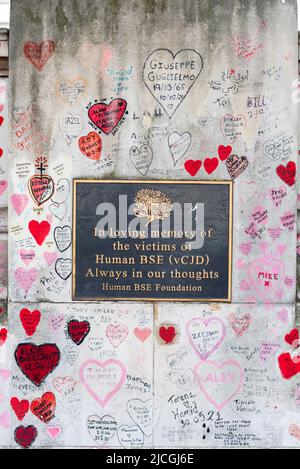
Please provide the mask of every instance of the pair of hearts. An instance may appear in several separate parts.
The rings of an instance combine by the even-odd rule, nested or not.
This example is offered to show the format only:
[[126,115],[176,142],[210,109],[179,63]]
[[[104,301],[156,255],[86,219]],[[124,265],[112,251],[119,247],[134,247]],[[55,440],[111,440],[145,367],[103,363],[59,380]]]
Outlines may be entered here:
[[[184,165],[185,169],[190,175],[194,177],[198,173],[202,166],[202,160],[187,160]],[[206,158],[203,164],[205,171],[210,175],[217,169],[219,165],[219,161],[216,157],[214,158]],[[230,156],[232,152],[232,148],[230,145],[226,146],[221,145],[218,149],[218,154],[221,161],[226,161],[229,156]]]
[[38,398],[32,401],[31,405],[28,400],[20,400],[16,397],[13,397],[10,402],[11,406],[15,413],[19,421],[22,421],[30,410],[38,419],[44,423],[47,423],[54,418],[54,415],[56,407],[56,399],[54,393],[48,392],[43,394],[41,398]]

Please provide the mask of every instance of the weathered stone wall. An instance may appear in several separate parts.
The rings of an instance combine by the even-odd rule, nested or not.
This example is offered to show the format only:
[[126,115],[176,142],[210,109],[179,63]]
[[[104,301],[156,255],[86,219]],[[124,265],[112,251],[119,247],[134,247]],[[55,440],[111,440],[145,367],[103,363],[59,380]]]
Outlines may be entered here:
[[[2,347],[4,369],[12,362],[9,396],[31,402],[45,394],[53,418],[46,426],[34,404],[21,420],[17,400],[11,413],[11,429],[6,432],[6,444],[27,442],[35,446],[179,447],[224,446],[298,446],[300,433],[298,364],[292,361],[294,340],[285,338],[295,324],[296,260],[296,210],[297,106],[292,96],[297,75],[297,36],[296,1],[267,0],[185,1],[45,1],[13,0],[11,32],[11,129],[9,245],[9,335]],[[233,304],[71,303],[71,274],[72,178],[188,180],[234,180],[233,263]],[[169,67],[176,62],[188,77],[163,76],[160,65]],[[108,124],[101,102],[114,112],[114,98],[120,109],[114,125]],[[82,138],[94,131],[95,153],[88,155]],[[71,332],[75,321],[82,322],[81,340]],[[43,163],[48,180],[45,189],[37,168]],[[101,119],[90,111],[98,104]],[[33,358],[38,351],[52,359]],[[163,83],[169,85],[162,91],[158,88]]]

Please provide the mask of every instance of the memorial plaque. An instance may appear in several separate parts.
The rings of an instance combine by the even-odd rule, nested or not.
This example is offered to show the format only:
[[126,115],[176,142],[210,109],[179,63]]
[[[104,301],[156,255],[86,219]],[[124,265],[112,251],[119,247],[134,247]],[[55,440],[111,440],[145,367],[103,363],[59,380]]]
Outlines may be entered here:
[[159,181],[91,180],[74,180],[73,195],[73,300],[138,300],[161,301],[231,301],[232,211],[232,195],[233,187],[231,181],[212,182],[204,181],[191,182],[187,181]]

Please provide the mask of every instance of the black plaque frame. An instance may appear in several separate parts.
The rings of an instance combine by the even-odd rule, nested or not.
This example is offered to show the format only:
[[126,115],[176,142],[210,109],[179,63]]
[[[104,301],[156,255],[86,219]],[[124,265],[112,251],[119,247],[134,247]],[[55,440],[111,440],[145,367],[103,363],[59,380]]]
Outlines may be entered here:
[[[109,180],[91,179],[73,179],[73,211],[72,234],[72,301],[126,301],[149,302],[170,302],[217,303],[222,302],[227,303],[231,303],[232,299],[232,264],[233,242],[233,181],[229,180],[211,181],[202,180],[202,181],[171,180],[167,181],[161,180],[123,180],[113,179]],[[228,206],[229,210],[228,225],[228,294],[226,298],[146,298],[142,296],[138,296],[137,298],[127,297],[81,297],[80,298],[76,297],[76,185],[80,183],[107,184],[173,184],[179,184],[183,185],[187,184],[212,185],[227,185],[229,189],[229,202]]]

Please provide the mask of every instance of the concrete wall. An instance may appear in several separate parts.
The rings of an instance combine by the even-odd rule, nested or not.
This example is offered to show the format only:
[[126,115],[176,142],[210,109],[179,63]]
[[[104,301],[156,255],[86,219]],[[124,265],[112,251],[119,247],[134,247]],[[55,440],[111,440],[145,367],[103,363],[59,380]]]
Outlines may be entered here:
[[[297,191],[294,168],[297,157],[297,111],[294,82],[297,78],[297,39],[296,2],[231,0],[227,1],[93,1],[59,0],[45,1],[13,0],[12,6],[11,43],[11,100],[9,254],[9,336],[3,344],[3,370],[12,369],[7,396],[32,401],[47,393],[54,418],[46,425],[31,411],[22,420],[14,410],[10,411],[11,427],[5,432],[7,444],[29,442],[34,446],[189,447],[298,446],[300,433],[298,364],[292,360],[294,342],[284,340],[295,324],[296,266],[296,215]],[[233,304],[194,304],[72,303],[71,298],[71,244],[63,251],[57,237],[58,232],[68,232],[72,224],[71,182],[74,177],[105,179],[234,180],[233,265]],[[109,104],[117,97],[127,110],[114,133],[99,132],[103,147],[93,160],[80,150],[79,139],[96,130],[89,120],[88,109],[95,103]],[[195,78],[190,83],[185,79],[176,81],[175,92],[160,94],[153,85],[161,84],[160,70],[153,82],[152,63],[169,64],[174,61],[194,62]],[[36,173],[36,158],[46,156],[47,174],[53,180],[54,194],[40,206],[30,193],[28,182]],[[88,322],[90,331],[79,347],[68,332],[71,321]],[[43,384],[23,367],[22,357],[47,374]],[[45,352],[45,344],[51,344],[52,362],[32,359],[37,350]],[[38,244],[41,222],[45,222],[50,229],[44,240]],[[194,176],[191,168],[200,160],[201,168]],[[178,98],[177,85],[183,85],[183,95]],[[221,146],[230,146],[225,156]]]

